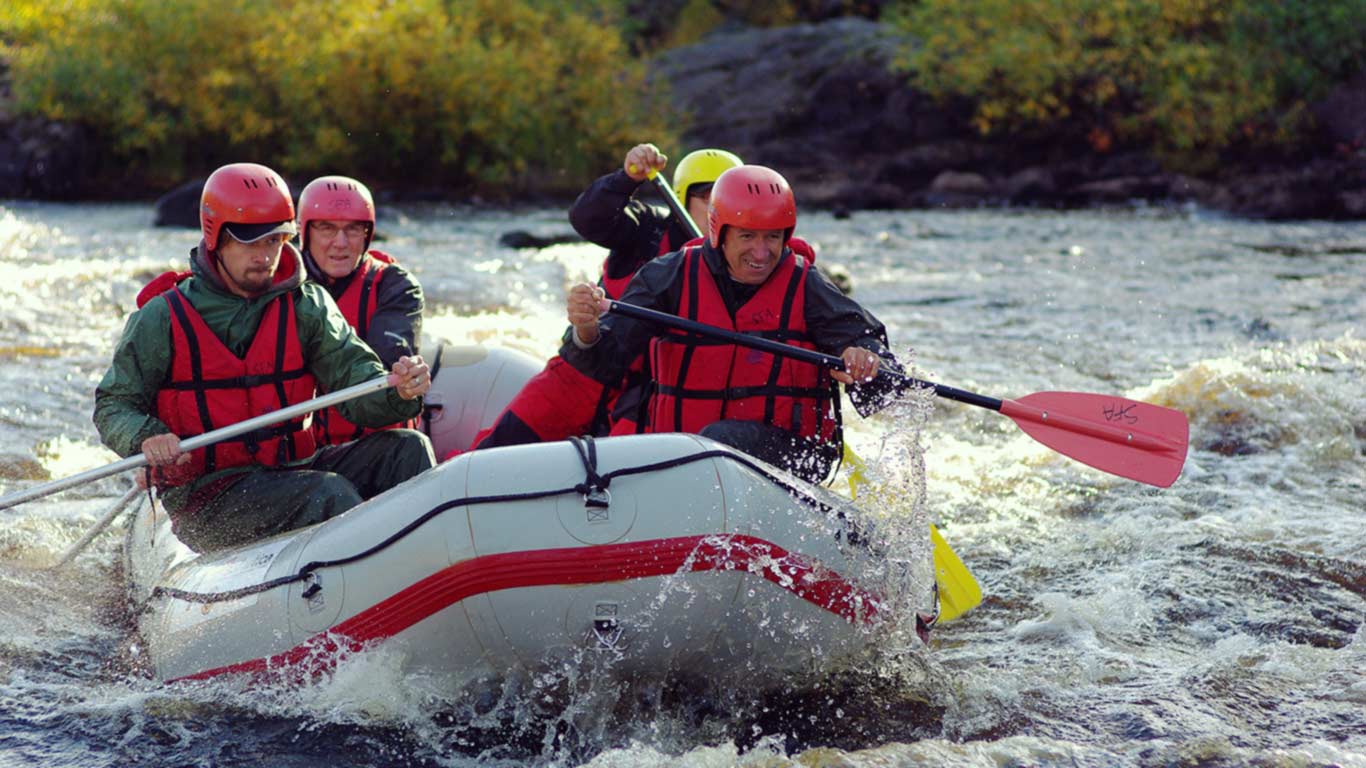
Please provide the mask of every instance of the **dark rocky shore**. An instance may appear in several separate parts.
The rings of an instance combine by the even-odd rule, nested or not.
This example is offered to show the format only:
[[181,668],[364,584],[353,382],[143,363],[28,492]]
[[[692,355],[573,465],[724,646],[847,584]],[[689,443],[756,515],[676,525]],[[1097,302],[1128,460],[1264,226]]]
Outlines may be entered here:
[[[690,117],[682,132],[685,146],[718,146],[734,150],[748,161],[777,167],[790,179],[802,205],[836,210],[992,206],[1081,207],[1135,203],[1194,204],[1252,218],[1366,218],[1366,71],[1312,107],[1321,130],[1314,150],[1298,158],[1254,159],[1226,164],[1211,175],[1196,177],[1166,171],[1146,152],[1119,150],[1100,154],[1079,137],[982,139],[969,124],[965,106],[938,104],[910,87],[887,67],[903,41],[885,27],[861,18],[842,19],[775,29],[737,29],[713,34],[698,44],[669,51],[652,62],[650,75]],[[133,180],[124,191],[87,185],[101,151],[80,127],[33,119],[14,119],[0,111],[0,198],[77,199],[85,197],[128,197],[146,193]],[[167,198],[157,222],[180,224],[183,199],[198,197],[194,184]]]
[[741,30],[715,35],[694,46],[667,52],[655,62],[651,75],[670,84],[675,99],[693,113],[684,135],[686,145],[728,147],[749,161],[775,166],[791,180],[801,203],[834,209],[952,207],[990,205],[1077,207],[1143,202],[1192,203],[1242,216],[1261,218],[1366,218],[1366,71],[1313,107],[1322,130],[1321,151],[1306,159],[1248,162],[1202,179],[1164,171],[1153,157],[1141,152],[1095,153],[1084,139],[982,140],[968,123],[968,109],[941,106],[912,88],[887,68],[903,41],[877,23],[847,17],[823,23],[768,30]]

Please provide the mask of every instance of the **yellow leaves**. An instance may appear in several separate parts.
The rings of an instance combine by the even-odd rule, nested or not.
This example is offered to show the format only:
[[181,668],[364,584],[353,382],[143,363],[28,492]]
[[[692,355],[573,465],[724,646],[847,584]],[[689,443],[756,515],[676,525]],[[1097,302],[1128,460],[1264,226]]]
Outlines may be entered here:
[[661,47],[666,49],[688,45],[697,42],[708,33],[725,22],[725,18],[709,0],[689,0],[676,17],[674,25],[666,33],[666,38]]
[[1117,97],[1119,93],[1119,87],[1111,77],[1102,75],[1093,83],[1090,89],[1090,100],[1097,105],[1104,105]]
[[1116,36],[1118,24],[1111,12],[1103,8],[1099,12],[1089,17],[1086,31],[1095,41],[1108,41]]
[[[971,126],[982,133],[1001,133],[1064,120],[1072,115],[1107,129],[1090,137],[1091,145],[1109,147],[1120,142],[1143,143],[1162,151],[1208,153],[1241,138],[1250,124],[1264,123],[1269,115],[1291,112],[1296,100],[1278,96],[1278,74],[1286,71],[1277,57],[1302,57],[1303,40],[1287,36],[1295,44],[1253,52],[1235,32],[1266,29],[1266,13],[1277,6],[1273,0],[918,0],[897,5],[887,17],[921,42],[905,51],[900,60],[918,88],[937,98],[968,98],[976,105]],[[1316,7],[1340,7],[1331,0],[1309,0]],[[1355,37],[1358,52],[1366,46]]]
[[207,89],[225,89],[233,85],[237,81],[237,76],[234,71],[226,67],[220,66],[211,66],[206,69],[206,73],[201,79],[200,85]]
[[7,0],[0,12],[0,35],[9,45],[17,98],[26,111],[85,121],[101,130],[117,149],[171,163],[201,156],[185,147],[212,148],[298,171],[339,170],[380,180],[483,184],[515,182],[550,169],[571,188],[614,160],[625,142],[643,134],[669,144],[668,115],[652,112],[640,68],[624,51],[617,29],[544,0],[355,0],[344,4],[325,0],[175,0],[72,0],[61,6],[49,0]]

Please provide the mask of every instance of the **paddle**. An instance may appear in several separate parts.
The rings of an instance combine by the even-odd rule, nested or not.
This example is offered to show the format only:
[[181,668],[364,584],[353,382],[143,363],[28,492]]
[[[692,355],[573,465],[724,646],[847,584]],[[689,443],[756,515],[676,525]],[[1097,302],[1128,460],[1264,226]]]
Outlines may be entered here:
[[72,560],[89,545],[92,541],[129,508],[133,501],[139,497],[144,491],[140,488],[135,486],[124,494],[96,523],[82,538],[69,547],[66,551],[50,569],[55,570],[60,569]]
[[[1180,411],[1115,396],[1073,392],[1044,392],[1027,395],[1017,400],[1002,400],[910,377],[887,369],[878,373],[898,377],[906,387],[931,388],[937,396],[1003,413],[1034,439],[1056,451],[1105,472],[1159,487],[1169,487],[1179,477],[1186,457],[1189,435],[1188,419]],[[603,299],[607,311],[838,370],[844,367],[839,357],[735,332],[622,302]]]
[[[933,556],[940,603],[939,621],[950,621],[981,602],[982,592],[978,583],[935,526],[931,524],[931,538],[933,545]],[[702,232],[692,217],[685,209],[672,188],[659,174],[657,169],[649,169],[647,179],[654,184],[680,223],[696,237],[702,237]],[[851,496],[856,497],[859,485],[866,483],[864,471],[867,467],[847,443],[844,448],[844,462],[850,466],[849,480]]]
[[[981,587],[963,562],[952,549],[934,524],[930,523],[934,570],[939,600],[939,611],[938,622],[952,621],[980,603],[983,597]],[[851,497],[856,498],[861,488],[870,484],[866,474],[867,466],[846,444],[843,459],[848,469],[848,479]]]
[[[188,451],[203,447],[267,426],[385,389],[398,383],[398,377],[390,374],[328,394],[181,441],[181,450]],[[144,467],[148,462],[143,454],[137,454],[99,468],[92,469],[64,479],[48,483],[0,498],[0,510],[129,470]]]
[[681,225],[691,233],[694,238],[702,237],[703,233],[692,217],[686,210],[674,191],[667,181],[659,175],[658,170],[652,168],[647,173],[647,178],[657,189],[668,205],[674,215],[679,221]]

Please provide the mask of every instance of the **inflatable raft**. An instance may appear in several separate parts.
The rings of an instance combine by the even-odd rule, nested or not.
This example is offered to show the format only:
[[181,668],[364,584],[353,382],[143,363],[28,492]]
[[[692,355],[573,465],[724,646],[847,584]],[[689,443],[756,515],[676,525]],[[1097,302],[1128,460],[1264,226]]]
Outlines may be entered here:
[[[210,678],[226,674],[309,673],[327,669],[347,653],[381,644],[402,656],[404,669],[463,681],[534,669],[591,653],[610,655],[613,669],[628,675],[746,670],[762,679],[833,668],[865,653],[888,612],[880,595],[887,564],[855,526],[848,502],[743,454],[694,435],[661,434],[516,446],[463,454],[325,523],[212,555],[196,555],[173,538],[165,513],[144,507],[127,529],[124,565],[141,635],[157,676],[166,681]],[[488,425],[539,363],[507,350],[441,349],[427,426],[439,453],[468,443],[478,429]],[[933,624],[934,594],[928,586],[917,621]]]

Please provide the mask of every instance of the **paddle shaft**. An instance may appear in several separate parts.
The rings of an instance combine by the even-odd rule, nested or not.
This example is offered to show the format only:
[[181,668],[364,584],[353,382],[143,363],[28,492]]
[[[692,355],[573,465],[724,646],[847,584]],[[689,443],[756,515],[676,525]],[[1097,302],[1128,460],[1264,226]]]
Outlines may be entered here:
[[[268,426],[351,400],[364,395],[383,390],[398,382],[392,374],[328,394],[184,440],[180,445],[183,452],[200,448]],[[55,481],[0,498],[0,510],[126,471],[143,467],[148,463],[144,454],[137,454],[105,466],[89,470],[61,480]]]
[[[880,373],[896,377],[909,387],[933,389],[935,396],[1003,413],[1015,420],[1022,419],[1140,449],[1158,451],[1169,450],[1172,446],[1165,441],[1118,427],[1093,422],[1060,413],[1053,413],[1018,402],[990,397],[948,386],[915,378],[883,368]],[[836,370],[843,370],[844,364],[841,358],[815,351],[728,330],[669,314],[608,299],[608,311],[646,321],[652,322],[777,355],[784,356]]]
[[[612,301],[609,311],[728,341],[745,346],[842,371],[845,365],[840,358],[774,341],[746,335],[638,306]],[[951,387],[914,379],[895,373],[911,386],[933,388],[937,396],[997,411],[1001,411],[1002,401]],[[647,177],[657,188],[681,223],[693,233],[694,237],[701,237],[702,233],[667,182],[661,177],[657,170],[651,169]]]
[[689,231],[694,238],[702,237],[703,233],[681,202],[670,185],[657,171],[652,169],[648,174],[648,178],[655,186],[683,227]]
[[[844,370],[844,361],[839,357],[775,341],[736,332],[669,314],[608,299],[610,312],[664,325],[782,356],[788,357],[835,370]],[[908,385],[917,388],[932,388],[937,396],[997,411],[1001,410],[1003,401],[951,387],[917,379],[883,368],[880,372],[898,377]]]
[[144,491],[135,486],[116,502],[94,526],[67,550],[51,568],[55,570],[63,567],[79,554],[101,533],[120,516],[129,509]]

